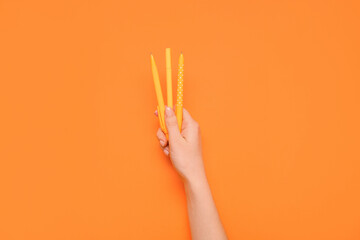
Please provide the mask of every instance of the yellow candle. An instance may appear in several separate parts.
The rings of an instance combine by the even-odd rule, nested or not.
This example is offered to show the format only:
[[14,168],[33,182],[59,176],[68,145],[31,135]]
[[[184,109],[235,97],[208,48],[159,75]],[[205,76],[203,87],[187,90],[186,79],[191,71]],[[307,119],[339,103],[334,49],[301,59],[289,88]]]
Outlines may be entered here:
[[166,135],[168,138],[167,132],[167,128],[166,130],[164,115],[165,107],[162,92],[159,77],[158,71],[157,69],[153,55],[151,53],[151,65],[154,83],[156,93],[158,104],[157,108],[158,112],[158,116],[160,124],[160,126],[162,130]]
[[179,59],[178,70],[177,89],[176,111],[176,114],[179,128],[180,132],[182,127],[182,122],[183,104],[183,76],[184,60],[183,55],[181,52]]
[[171,61],[171,55],[170,48],[166,48],[166,74],[167,92],[167,106],[170,106],[168,107],[173,108],[173,104],[172,89],[172,78]]

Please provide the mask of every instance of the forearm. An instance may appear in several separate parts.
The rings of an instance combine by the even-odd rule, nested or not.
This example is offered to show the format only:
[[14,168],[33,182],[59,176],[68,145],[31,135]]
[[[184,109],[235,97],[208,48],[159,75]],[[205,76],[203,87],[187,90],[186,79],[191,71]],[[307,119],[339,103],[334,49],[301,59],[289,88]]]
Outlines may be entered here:
[[204,173],[196,175],[196,177],[190,178],[184,181],[187,203],[189,220],[190,224],[192,239],[195,240],[210,240],[214,239],[219,240],[227,239],[226,235],[219,217],[211,192],[208,182]]

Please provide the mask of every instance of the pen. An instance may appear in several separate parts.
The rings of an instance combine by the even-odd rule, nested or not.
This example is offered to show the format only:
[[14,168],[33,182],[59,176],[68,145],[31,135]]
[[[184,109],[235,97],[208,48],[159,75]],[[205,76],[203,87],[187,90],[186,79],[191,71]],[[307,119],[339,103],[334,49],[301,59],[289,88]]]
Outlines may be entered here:
[[181,53],[179,58],[178,69],[177,89],[176,111],[176,115],[180,132],[181,132],[182,124],[183,105],[183,79],[184,61],[183,54]]
[[166,48],[165,54],[166,56],[166,74],[167,92],[167,105],[168,107],[173,108],[172,88],[172,78],[171,61],[171,55],[170,48]]
[[164,115],[165,107],[162,92],[159,77],[158,71],[157,69],[153,55],[152,54],[150,55],[151,59],[151,65],[154,83],[156,95],[157,96],[158,106],[157,106],[159,122],[160,122],[160,126],[162,130],[168,138],[168,135],[167,130],[165,124],[165,120]]

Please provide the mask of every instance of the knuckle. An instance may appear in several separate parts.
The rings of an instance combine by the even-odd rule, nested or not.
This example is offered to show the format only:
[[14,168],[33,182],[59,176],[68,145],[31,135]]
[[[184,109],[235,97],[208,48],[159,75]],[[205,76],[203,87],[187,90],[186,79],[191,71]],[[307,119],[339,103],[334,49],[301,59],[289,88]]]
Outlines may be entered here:
[[159,128],[157,132],[157,134],[156,134],[159,139],[162,137],[162,132],[160,128]]

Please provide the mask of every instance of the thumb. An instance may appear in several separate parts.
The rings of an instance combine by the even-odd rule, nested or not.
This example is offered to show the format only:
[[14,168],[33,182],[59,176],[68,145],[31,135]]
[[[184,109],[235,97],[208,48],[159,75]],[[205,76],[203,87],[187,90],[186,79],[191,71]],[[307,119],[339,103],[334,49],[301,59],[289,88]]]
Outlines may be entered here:
[[183,110],[183,125],[186,124],[184,125],[188,126],[194,123],[195,121],[190,114],[184,107]]
[[177,119],[174,112],[171,108],[167,106],[165,110],[165,123],[168,131],[169,137],[170,142],[172,142],[180,137],[181,137],[177,121]]

